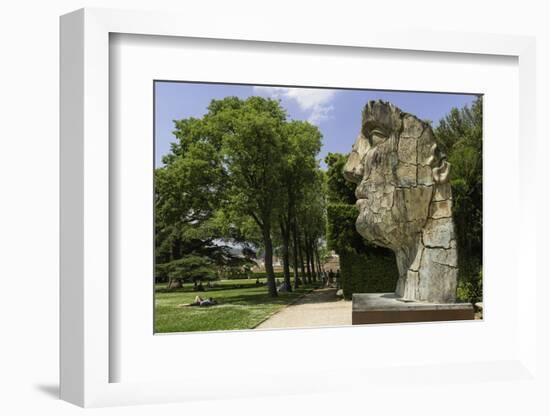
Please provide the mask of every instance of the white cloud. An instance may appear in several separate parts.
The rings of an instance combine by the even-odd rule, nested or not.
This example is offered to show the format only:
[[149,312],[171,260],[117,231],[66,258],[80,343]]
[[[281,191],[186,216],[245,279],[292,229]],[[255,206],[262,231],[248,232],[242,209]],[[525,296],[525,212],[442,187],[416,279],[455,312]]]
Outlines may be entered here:
[[282,99],[290,100],[294,100],[302,111],[309,113],[308,121],[314,124],[318,124],[330,118],[330,114],[334,107],[330,104],[337,91],[326,89],[292,88],[282,87],[271,87],[255,86],[254,91],[260,94]]

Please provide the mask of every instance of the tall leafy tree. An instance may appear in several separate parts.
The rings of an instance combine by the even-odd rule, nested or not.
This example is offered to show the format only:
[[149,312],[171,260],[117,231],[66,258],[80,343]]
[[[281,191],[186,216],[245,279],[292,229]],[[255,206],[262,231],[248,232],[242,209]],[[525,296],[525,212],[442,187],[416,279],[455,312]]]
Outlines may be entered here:
[[[161,275],[171,283],[180,272],[182,280],[188,274],[182,265],[194,264],[197,256],[202,256],[209,264],[221,266],[233,264],[238,260],[227,245],[220,243],[226,240],[240,240],[240,232],[235,227],[227,226],[220,218],[220,208],[227,198],[227,175],[223,164],[222,143],[223,137],[232,127],[230,120],[223,120],[215,115],[227,108],[233,108],[241,104],[238,99],[230,98],[221,102],[213,101],[206,116],[201,119],[192,118],[175,121],[174,135],[176,140],[172,143],[170,153],[163,157],[164,166],[155,170],[155,216],[156,262],[158,271],[171,270],[170,274],[162,271]],[[190,269],[198,275],[198,269]]]
[[301,244],[305,263],[306,280],[309,282],[316,281],[318,274],[318,267],[316,264],[317,251],[319,247],[320,240],[325,238],[326,220],[326,206],[325,195],[324,174],[319,168],[314,171],[313,181],[308,187],[303,190],[302,196],[297,207],[297,222],[299,225],[299,240]]
[[[199,278],[210,266],[225,271],[237,268],[247,259],[236,259],[226,242],[238,242],[244,248],[254,248],[263,254],[269,294],[277,296],[273,266],[273,253],[276,247],[283,260],[286,287],[290,291],[290,258],[293,260],[295,285],[299,284],[298,266],[306,256],[311,276],[319,267],[314,246],[318,237],[323,210],[319,208],[320,195],[324,192],[319,181],[320,172],[316,158],[321,146],[321,134],[317,128],[306,122],[287,121],[285,111],[278,101],[259,97],[251,97],[244,100],[233,96],[218,100],[212,100],[205,115],[201,119],[191,118],[175,121],[174,142],[168,155],[163,158],[164,166],[157,169],[155,175],[156,251],[158,268],[163,274],[179,281],[177,274],[188,280],[193,273]],[[197,258],[204,258],[203,264]]]
[[295,287],[299,285],[298,270],[298,252],[296,231],[297,225],[297,205],[301,202],[307,188],[314,186],[318,167],[316,157],[320,150],[322,136],[318,128],[306,122],[300,121],[291,121],[285,125],[284,133],[288,144],[288,150],[283,164],[282,177],[282,184],[284,189],[281,195],[281,203],[279,207],[279,222],[281,237],[281,245],[284,279],[287,290],[291,290],[290,267],[290,258],[291,236],[293,236],[293,256],[294,282]]
[[285,112],[277,101],[258,97],[250,97],[242,102],[241,107],[224,109],[216,116],[232,120],[232,129],[224,134],[222,150],[226,169],[228,174],[228,187],[227,210],[245,214],[251,217],[257,226],[262,236],[264,252],[264,258],[269,294],[275,297],[277,292],[273,267],[273,251],[272,230],[279,203],[279,196],[283,189],[281,174],[284,168],[284,158],[288,150],[284,134]]

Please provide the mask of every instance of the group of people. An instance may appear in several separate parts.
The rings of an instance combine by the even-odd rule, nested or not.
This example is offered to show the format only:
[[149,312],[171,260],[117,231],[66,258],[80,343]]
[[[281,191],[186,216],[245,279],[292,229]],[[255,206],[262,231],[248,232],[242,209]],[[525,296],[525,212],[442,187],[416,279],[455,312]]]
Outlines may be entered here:
[[322,278],[323,282],[323,286],[331,286],[335,283],[337,288],[339,288],[340,284],[340,271],[341,270],[337,269],[336,274],[331,268],[327,273],[323,272]]

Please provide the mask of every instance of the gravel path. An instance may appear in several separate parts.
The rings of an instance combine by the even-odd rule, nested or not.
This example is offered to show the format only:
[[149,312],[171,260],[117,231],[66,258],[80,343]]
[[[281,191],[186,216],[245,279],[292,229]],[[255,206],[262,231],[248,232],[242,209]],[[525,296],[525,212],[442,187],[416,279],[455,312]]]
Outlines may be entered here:
[[294,304],[286,307],[259,325],[256,329],[287,328],[351,325],[351,301],[339,300],[336,296],[336,289],[318,289],[306,295]]

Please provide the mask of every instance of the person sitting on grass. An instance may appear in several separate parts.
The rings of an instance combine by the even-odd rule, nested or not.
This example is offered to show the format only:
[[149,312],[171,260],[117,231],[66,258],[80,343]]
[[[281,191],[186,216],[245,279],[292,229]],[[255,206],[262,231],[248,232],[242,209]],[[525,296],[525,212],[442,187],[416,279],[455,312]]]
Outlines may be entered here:
[[214,299],[210,297],[206,299],[201,298],[200,296],[196,296],[194,302],[189,305],[194,306],[196,306],[203,307],[216,305],[217,303]]

